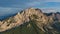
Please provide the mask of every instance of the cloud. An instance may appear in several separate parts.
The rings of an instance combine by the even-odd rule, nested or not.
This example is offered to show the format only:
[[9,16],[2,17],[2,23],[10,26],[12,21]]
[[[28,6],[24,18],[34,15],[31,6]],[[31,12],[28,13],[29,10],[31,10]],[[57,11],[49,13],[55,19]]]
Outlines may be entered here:
[[20,8],[12,8],[0,7],[0,16],[8,14],[12,14],[16,13],[22,9]]
[[45,2],[60,2],[60,0],[45,0]]
[[60,2],[60,0],[39,0],[37,1],[46,2]]
[[60,8],[58,7],[51,7],[47,8],[40,8],[42,11],[47,13],[52,12],[60,12]]
[[35,1],[26,3],[26,6],[30,7],[39,6],[37,5],[41,5],[45,2],[43,2],[36,0]]
[[48,2],[60,2],[60,0],[3,0],[5,1],[1,0],[0,1],[0,7],[8,7],[19,8],[23,8],[34,7],[39,5],[40,6],[45,6],[45,3]]
[[40,8],[47,7],[60,7],[60,2],[46,2],[36,1],[32,1],[34,2],[30,2],[26,3],[26,7],[36,7]]
[[[0,0],[0,14],[4,14],[9,13],[7,14],[17,12],[19,10],[31,7],[42,8],[48,8],[53,7],[51,8],[57,7],[60,8],[60,0]],[[55,8],[55,9],[56,9],[57,8]]]
[[47,8],[49,9],[46,8],[41,10],[46,13],[53,12],[57,12],[57,9]]

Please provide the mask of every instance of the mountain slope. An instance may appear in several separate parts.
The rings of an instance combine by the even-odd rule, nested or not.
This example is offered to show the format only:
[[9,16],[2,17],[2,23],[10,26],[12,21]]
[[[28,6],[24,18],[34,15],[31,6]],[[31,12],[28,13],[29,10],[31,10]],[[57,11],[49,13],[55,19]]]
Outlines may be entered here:
[[[0,32],[2,32],[12,28],[11,29],[16,27],[19,27],[20,26],[21,28],[24,29],[24,26],[25,28],[28,28],[24,30],[28,30],[27,32],[29,32],[29,28],[33,30],[35,29],[35,32],[37,32],[36,34],[38,33],[39,34],[39,30],[41,30],[40,32],[42,31],[47,33],[52,33],[52,34],[58,33],[58,31],[54,27],[54,25],[57,26],[55,24],[58,23],[59,21],[55,20],[56,17],[55,17],[55,14],[52,14],[48,16],[42,12],[40,9],[37,8],[38,9],[30,8],[22,11],[23,11],[19,12],[15,16],[12,16],[2,21],[0,21]],[[21,25],[23,25],[23,27]],[[22,32],[23,30],[21,30]],[[20,30],[19,31],[20,32]],[[25,27],[26,26],[26,27]],[[30,28],[31,27],[31,28]],[[32,31],[31,32],[32,32]],[[38,31],[38,32],[37,31]]]

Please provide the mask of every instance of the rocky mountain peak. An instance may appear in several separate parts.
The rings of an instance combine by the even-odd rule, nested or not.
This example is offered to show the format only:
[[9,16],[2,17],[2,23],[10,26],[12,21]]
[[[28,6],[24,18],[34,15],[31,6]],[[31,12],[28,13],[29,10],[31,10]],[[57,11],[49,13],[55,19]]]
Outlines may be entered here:
[[[39,9],[38,8],[36,9],[36,8],[31,8],[24,10],[23,11],[19,12],[15,16],[12,16],[2,21],[0,21],[0,32],[8,30],[7,30],[19,26],[32,20],[36,21],[36,24],[40,29],[45,32],[45,30],[48,31],[48,29],[54,29],[51,26],[54,23],[54,20],[53,19],[54,17],[51,16],[48,16],[42,12],[42,10]],[[47,29],[47,28],[49,28]],[[44,30],[44,29],[46,29]]]

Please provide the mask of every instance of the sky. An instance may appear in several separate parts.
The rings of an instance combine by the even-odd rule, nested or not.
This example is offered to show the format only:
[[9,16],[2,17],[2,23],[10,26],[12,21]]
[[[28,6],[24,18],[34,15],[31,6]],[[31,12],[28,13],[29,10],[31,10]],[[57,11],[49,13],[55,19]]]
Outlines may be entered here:
[[30,8],[30,7],[43,9],[45,13],[46,12],[48,11],[48,13],[50,9],[51,12],[55,12],[59,11],[60,13],[60,0],[0,0],[0,16],[8,14],[13,14],[17,12],[22,10],[23,9]]

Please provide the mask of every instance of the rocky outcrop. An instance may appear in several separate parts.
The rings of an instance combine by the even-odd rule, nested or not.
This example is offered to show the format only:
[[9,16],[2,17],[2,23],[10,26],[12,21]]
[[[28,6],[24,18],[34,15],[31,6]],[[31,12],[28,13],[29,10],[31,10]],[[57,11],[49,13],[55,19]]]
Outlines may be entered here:
[[[50,26],[54,23],[54,16],[48,16],[43,13],[40,9],[28,8],[30,9],[23,10],[22,12],[18,12],[15,16],[10,17],[2,21],[0,21],[0,32],[10,29],[23,24],[30,21],[31,20],[35,20],[36,21],[36,25],[43,31],[45,32],[46,31],[44,30],[48,31],[47,28],[52,29],[54,28]],[[45,30],[44,29],[45,27]]]

